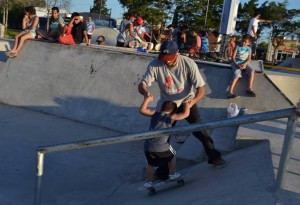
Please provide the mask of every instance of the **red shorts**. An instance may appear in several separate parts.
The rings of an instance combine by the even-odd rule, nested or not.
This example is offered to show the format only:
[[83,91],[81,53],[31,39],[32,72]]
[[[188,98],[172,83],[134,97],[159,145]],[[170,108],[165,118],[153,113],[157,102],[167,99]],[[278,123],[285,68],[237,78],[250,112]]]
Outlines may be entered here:
[[63,44],[72,45],[76,44],[73,37],[71,33],[72,28],[68,26],[66,26],[65,29],[65,36],[61,36],[57,39],[58,41],[59,42]]

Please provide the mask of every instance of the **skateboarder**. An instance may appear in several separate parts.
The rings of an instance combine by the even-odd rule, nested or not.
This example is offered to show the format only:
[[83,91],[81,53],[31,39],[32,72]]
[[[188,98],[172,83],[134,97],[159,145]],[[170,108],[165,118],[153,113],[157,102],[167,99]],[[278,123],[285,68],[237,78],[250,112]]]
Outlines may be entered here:
[[[175,151],[169,143],[169,135],[164,136],[145,140],[144,147],[145,154],[147,161],[147,166],[146,170],[147,176],[147,180],[143,187],[148,188],[153,187],[153,183],[155,179],[154,167],[163,166],[166,164],[168,165],[169,174],[168,176],[169,180],[173,181],[178,179],[182,176],[176,172],[176,162]],[[154,130],[159,129],[172,127],[172,123],[175,121],[185,119],[189,115],[190,107],[190,102],[184,103],[184,111],[180,113],[176,114],[177,106],[175,102],[169,101],[165,101],[162,105],[160,113],[156,111],[148,109],[148,104],[153,101],[153,97],[154,96],[150,95],[145,97],[143,102],[140,107],[140,113],[143,115],[151,118],[150,130]]]
[[[161,110],[161,106],[163,101],[172,101],[176,103],[178,108],[178,112],[182,111],[183,107],[185,101],[190,101],[190,114],[185,119],[190,123],[199,123],[202,121],[196,104],[201,100],[205,93],[204,81],[195,62],[190,58],[180,55],[177,44],[173,41],[164,41],[160,48],[160,52],[158,59],[154,59],[149,65],[138,87],[139,93],[146,97],[151,96],[151,94],[148,90],[148,86],[151,86],[154,81],[157,81],[160,91],[160,98],[157,103],[156,110]],[[208,163],[212,164],[218,168],[226,167],[226,162],[221,157],[221,153],[215,149],[214,144],[207,130],[203,131],[197,131],[192,133],[197,139],[201,141],[205,149],[205,151],[208,157]]]

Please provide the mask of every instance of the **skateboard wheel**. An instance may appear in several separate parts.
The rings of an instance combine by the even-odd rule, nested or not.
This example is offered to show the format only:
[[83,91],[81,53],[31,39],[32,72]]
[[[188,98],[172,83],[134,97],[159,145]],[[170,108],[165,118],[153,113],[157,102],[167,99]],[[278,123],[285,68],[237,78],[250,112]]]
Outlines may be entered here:
[[177,182],[178,187],[179,186],[183,186],[185,183],[183,179],[182,179],[178,181]]
[[151,189],[148,194],[150,196],[156,195],[154,194],[156,193],[155,189]]

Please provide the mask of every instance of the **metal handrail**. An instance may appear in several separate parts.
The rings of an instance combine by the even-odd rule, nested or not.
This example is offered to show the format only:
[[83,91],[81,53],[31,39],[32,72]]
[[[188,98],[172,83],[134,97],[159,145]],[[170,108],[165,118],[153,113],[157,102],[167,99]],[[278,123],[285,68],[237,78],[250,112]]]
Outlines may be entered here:
[[201,123],[192,124],[184,126],[161,129],[157,130],[124,135],[90,140],[80,141],[72,143],[41,147],[37,148],[37,171],[36,175],[35,198],[35,205],[41,205],[41,191],[44,162],[44,155],[50,153],[60,152],[69,150],[82,149],[99,146],[141,140],[160,137],[161,135],[172,134],[180,134],[188,131],[191,132],[208,129],[231,126],[250,123],[284,118],[288,117],[288,121],[285,136],[280,162],[275,184],[275,190],[282,188],[287,170],[287,168],[296,128],[297,118],[300,114],[299,108],[300,102],[297,108],[291,108],[267,112],[220,120]]

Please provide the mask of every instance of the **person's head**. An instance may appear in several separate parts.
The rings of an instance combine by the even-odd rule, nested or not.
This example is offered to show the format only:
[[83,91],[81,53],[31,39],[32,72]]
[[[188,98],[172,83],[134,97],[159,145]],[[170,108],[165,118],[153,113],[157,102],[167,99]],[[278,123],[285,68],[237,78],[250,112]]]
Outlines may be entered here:
[[236,40],[236,36],[232,35],[234,36],[231,36],[231,41],[235,41]]
[[138,26],[141,26],[143,23],[143,19],[141,17],[137,17],[135,20],[135,24]]
[[129,12],[127,12],[124,14],[124,18],[130,21],[134,21],[134,17],[135,18],[133,13]]
[[73,23],[76,24],[77,24],[81,21],[79,13],[75,12],[73,12],[71,18],[73,19]]
[[105,37],[103,36],[98,36],[96,41],[98,44],[99,45],[105,45]]
[[92,18],[90,17],[88,17],[87,21],[90,22],[92,21]]
[[56,19],[59,18],[59,8],[58,7],[54,7],[50,10],[52,10],[52,18]]
[[252,35],[246,34],[242,37],[242,45],[245,46],[249,46],[251,42],[252,37],[250,36]]
[[171,24],[167,26],[167,29],[173,31],[174,30],[174,26]]
[[176,113],[177,110],[177,106],[175,102],[171,101],[166,101],[162,104],[161,111],[162,112],[164,112],[168,114],[172,114]]
[[257,11],[255,12],[254,13],[253,17],[255,18],[259,18],[261,14],[261,13]]
[[27,6],[29,7],[25,7],[25,11],[26,15],[36,15],[36,11],[34,6]]
[[175,41],[169,40],[163,42],[160,48],[160,52],[158,56],[158,59],[165,62],[169,67],[173,67],[177,64],[178,60],[178,56],[179,52],[178,47]]

